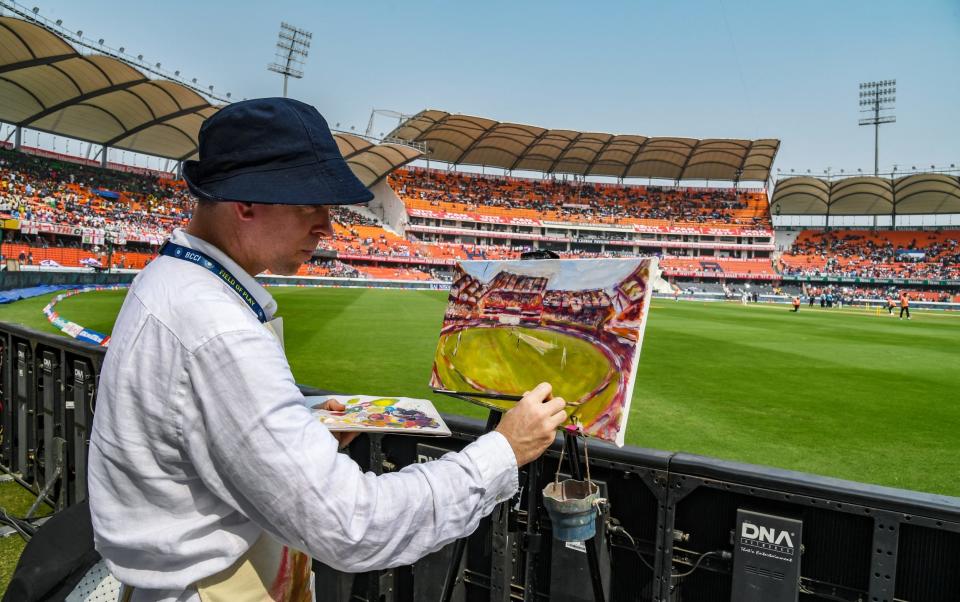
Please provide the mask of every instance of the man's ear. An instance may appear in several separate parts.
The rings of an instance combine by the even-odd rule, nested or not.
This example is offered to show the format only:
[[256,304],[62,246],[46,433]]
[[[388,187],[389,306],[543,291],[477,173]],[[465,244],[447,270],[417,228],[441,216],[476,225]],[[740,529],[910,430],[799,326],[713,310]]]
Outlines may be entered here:
[[253,218],[255,210],[254,209],[254,203],[242,202],[234,202],[234,211],[237,217],[242,221],[249,221]]

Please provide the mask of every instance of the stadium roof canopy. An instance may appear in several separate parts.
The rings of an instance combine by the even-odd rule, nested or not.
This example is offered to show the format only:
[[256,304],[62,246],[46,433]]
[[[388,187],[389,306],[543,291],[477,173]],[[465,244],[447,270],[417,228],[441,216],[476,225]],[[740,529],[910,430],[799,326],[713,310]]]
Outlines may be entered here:
[[[150,78],[135,66],[112,56],[97,54],[82,55],[69,43],[54,32],[38,24],[12,17],[0,17],[0,121],[100,145],[178,160],[196,158],[198,154],[198,133],[202,121],[220,109],[191,88],[175,81]],[[367,186],[371,186],[393,170],[419,157],[421,152],[400,144],[376,145],[357,136],[336,132],[338,145],[353,170]]]
[[867,215],[960,213],[960,178],[951,175],[931,173],[920,173],[892,179],[867,176],[833,180],[827,180],[806,176],[786,178],[778,181],[771,198],[771,209],[774,214],[791,215]]
[[57,34],[37,24],[11,17],[0,17],[0,120],[21,126],[117,148],[181,160],[197,154],[196,134],[202,121],[217,110],[205,98],[184,85],[168,80],[154,80],[127,63],[107,55],[82,55]]
[[777,139],[745,140],[727,139],[657,138],[635,135],[618,135],[542,128],[534,126],[500,122],[478,117],[452,114],[437,110],[424,110],[399,125],[386,137],[425,144],[429,148],[425,158],[454,164],[479,165],[506,169],[626,178],[634,177],[682,180],[766,181],[780,143]]
[[377,183],[392,171],[420,157],[422,153],[418,150],[410,146],[389,143],[375,144],[364,138],[355,135],[335,132],[334,136],[341,152],[353,172],[365,186],[370,187]]

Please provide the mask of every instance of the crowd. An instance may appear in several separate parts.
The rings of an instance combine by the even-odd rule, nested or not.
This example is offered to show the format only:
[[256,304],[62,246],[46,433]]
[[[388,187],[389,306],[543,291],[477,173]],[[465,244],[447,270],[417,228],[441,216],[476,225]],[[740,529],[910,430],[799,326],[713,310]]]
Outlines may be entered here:
[[804,276],[837,276],[867,278],[898,278],[939,280],[946,279],[960,279],[960,232],[956,231],[871,231],[841,230],[837,231],[805,231],[800,234],[789,251],[781,257],[780,270],[782,274]]
[[379,222],[375,219],[364,215],[357,211],[345,206],[336,205],[331,207],[331,217],[337,223],[345,227],[358,226],[378,226]]
[[[414,168],[391,173],[390,183],[406,202],[424,202],[441,209],[504,209],[525,215],[534,210],[541,218],[621,221],[633,219],[713,224],[770,224],[765,202],[759,211],[752,193],[727,189],[685,189],[481,176]],[[182,181],[97,168],[0,149],[0,216],[26,222],[139,233],[161,239],[189,220],[195,203]],[[781,274],[807,276],[843,276],[867,278],[960,279],[960,231],[839,231],[803,231],[777,264]],[[453,260],[516,259],[530,247],[482,245],[405,238],[392,232],[364,209],[337,207],[333,209],[334,235],[319,246],[342,259],[324,259],[305,264],[302,274],[360,278],[385,276],[410,279],[447,279]],[[92,258],[108,263],[104,240],[92,242],[80,237],[6,231],[6,257],[22,257],[28,266],[44,260],[70,263]],[[665,258],[665,270],[777,275],[769,261],[705,258]],[[111,264],[127,267],[143,267],[156,250],[134,238],[122,246],[113,245]],[[565,258],[600,257],[598,252],[576,250],[559,252]],[[626,250],[605,253],[601,256],[629,256]]]
[[805,287],[803,294],[809,305],[819,304],[823,307],[840,307],[858,304],[866,300],[875,301],[898,300],[902,292],[908,299],[935,302],[953,302],[958,296],[946,291],[922,291],[896,286],[880,286],[874,287],[829,285],[816,287],[812,286]]
[[769,226],[770,220],[765,200],[762,207],[757,205],[751,193],[728,189],[665,188],[653,186],[627,186],[577,181],[573,182],[553,179],[539,180],[481,176],[414,168],[406,168],[392,173],[389,177],[390,186],[403,198],[429,202],[431,206],[442,209],[450,205],[462,205],[468,210],[482,208],[503,208],[515,210],[532,210],[541,214],[543,218],[565,221],[603,221],[613,219],[655,220],[698,225],[730,225]]
[[190,218],[194,202],[181,182],[145,175],[125,173],[63,162],[12,151],[0,149],[0,209],[12,217],[23,221],[102,229],[121,228],[125,231],[147,235],[164,236],[175,227],[185,224]]
[[332,277],[362,278],[362,275],[356,268],[338,260],[329,258],[316,258],[303,265],[297,274],[302,275]]

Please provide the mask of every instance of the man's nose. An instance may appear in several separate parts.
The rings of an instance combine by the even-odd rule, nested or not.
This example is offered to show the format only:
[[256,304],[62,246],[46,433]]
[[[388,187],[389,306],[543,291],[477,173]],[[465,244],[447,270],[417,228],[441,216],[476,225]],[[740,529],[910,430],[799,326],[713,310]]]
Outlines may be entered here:
[[318,206],[315,214],[311,216],[313,223],[310,233],[324,237],[333,237],[333,225],[329,208],[325,206]]
[[332,221],[328,216],[318,220],[311,229],[313,234],[328,238],[333,237],[333,226]]

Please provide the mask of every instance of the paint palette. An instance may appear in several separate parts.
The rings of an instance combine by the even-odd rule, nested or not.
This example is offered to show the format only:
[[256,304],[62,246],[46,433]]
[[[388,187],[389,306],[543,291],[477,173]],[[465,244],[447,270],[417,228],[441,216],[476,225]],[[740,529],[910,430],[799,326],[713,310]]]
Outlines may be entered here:
[[[359,395],[331,395],[305,397],[305,404],[312,409],[314,416],[332,432],[373,432],[443,436],[449,436],[451,432],[431,402],[427,400],[402,397],[382,397]],[[337,401],[346,407],[341,411],[322,409],[323,404],[331,400]]]

